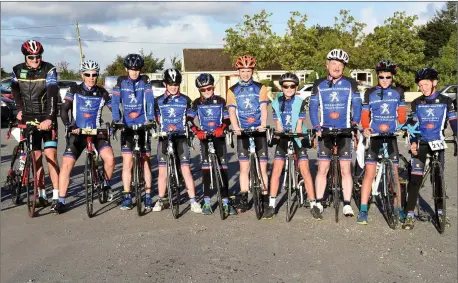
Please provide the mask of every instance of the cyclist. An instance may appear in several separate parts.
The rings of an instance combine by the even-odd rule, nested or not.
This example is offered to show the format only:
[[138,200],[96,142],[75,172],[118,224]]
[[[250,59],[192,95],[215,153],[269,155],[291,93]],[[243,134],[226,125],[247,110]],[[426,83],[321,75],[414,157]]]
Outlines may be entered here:
[[[387,60],[382,60],[377,64],[376,69],[378,77],[378,85],[367,90],[364,94],[362,116],[361,123],[364,130],[364,136],[369,138],[372,133],[394,133],[397,127],[397,123],[404,124],[406,120],[406,116],[404,92],[401,88],[392,86],[393,81],[393,77],[397,72],[397,67],[395,63]],[[375,177],[377,160],[383,139],[382,137],[371,137],[370,148],[366,151],[365,158],[365,175],[362,183],[361,200],[361,207],[357,219],[357,223],[362,224],[367,224],[368,212],[367,206],[373,181]],[[398,179],[398,169],[399,153],[396,136],[386,137],[388,145],[388,154],[394,165],[395,175]],[[401,209],[400,188],[399,179],[398,181],[397,210],[402,219],[403,210]]]
[[214,93],[214,77],[208,73],[202,73],[196,78],[195,83],[200,92],[201,96],[195,100],[192,105],[193,112],[188,116],[191,118],[198,116],[200,127],[196,126],[193,120],[189,120],[192,125],[192,130],[200,141],[201,149],[202,173],[202,180],[204,195],[204,204],[202,208],[202,213],[206,215],[212,214],[210,199],[211,194],[210,185],[210,169],[208,159],[208,142],[204,131],[213,131],[215,138],[213,142],[216,154],[222,167],[219,168],[223,182],[223,186],[221,190],[224,211],[226,215],[233,215],[237,213],[228,199],[228,180],[227,151],[225,139],[222,136],[226,128],[230,125],[230,121],[226,106],[226,102],[224,98]]
[[[48,206],[48,202],[45,189],[44,172],[42,161],[42,141],[43,143],[43,151],[47,161],[49,173],[53,188],[53,202],[51,206],[52,211],[57,203],[59,191],[58,190],[59,167],[57,159],[57,122],[56,118],[58,94],[59,92],[57,84],[57,72],[55,67],[51,64],[42,60],[42,56],[44,49],[41,43],[35,40],[27,40],[21,45],[21,49],[26,61],[13,67],[11,86],[11,91],[18,109],[17,119],[23,123],[36,120],[40,123],[38,127],[39,131],[34,133],[32,145],[36,161],[39,195],[37,206]],[[24,136],[27,136],[27,130],[24,130]]]
[[[119,76],[116,84],[113,89],[112,104],[113,109],[112,114],[114,123],[122,123],[128,126],[137,125],[146,125],[154,122],[154,98],[149,77],[146,75],[139,75],[144,65],[144,59],[138,54],[129,54],[124,59],[123,64],[129,76]],[[133,129],[126,128],[121,137],[121,149],[123,160],[122,178],[123,184],[122,201],[121,210],[128,210],[132,208],[131,185],[133,158],[132,154],[134,145],[133,134]],[[150,162],[151,147],[149,137],[146,137],[146,130],[139,130],[139,145],[144,165],[145,195],[145,210],[150,211],[152,207],[151,187],[152,181]],[[118,110],[122,110],[122,116]]]
[[[55,213],[61,213],[65,212],[65,200],[69,184],[70,174],[78,158],[87,146],[86,139],[81,134],[81,128],[101,129],[101,118],[103,106],[111,107],[111,99],[107,91],[102,87],[97,86],[97,81],[100,69],[99,64],[91,60],[86,60],[81,65],[80,70],[83,83],[76,86],[71,86],[67,92],[61,107],[61,118],[63,123],[71,133],[68,139],[62,160],[62,165],[59,180],[59,201],[55,208]],[[96,137],[92,140],[104,162],[105,176],[106,181],[103,185],[103,190],[111,190],[110,181],[115,167],[113,151],[108,141],[109,136],[103,137]],[[73,117],[71,124],[68,113],[71,109]]]
[[[413,100],[411,104],[412,118],[412,123],[419,122],[419,129],[422,142],[440,141],[444,139],[444,129],[448,120],[455,137],[457,132],[457,118],[455,109],[451,98],[443,95],[436,91],[438,82],[438,72],[432,68],[424,68],[416,72],[415,81],[418,85],[423,95]],[[413,229],[415,222],[414,212],[424,172],[425,162],[430,149],[423,146],[419,151],[418,138],[411,139],[412,165],[412,170],[408,187],[408,197],[405,209],[407,216],[402,227],[404,229]],[[444,150],[440,150],[440,159],[443,167],[444,165]]]
[[[254,127],[260,132],[264,132],[267,124],[267,117],[268,113],[267,109],[268,99],[266,87],[260,83],[253,80],[253,73],[256,66],[256,60],[251,56],[244,55],[236,59],[235,66],[238,70],[239,80],[236,84],[229,88],[227,95],[227,105],[230,119],[234,133],[238,136],[237,141],[237,149],[240,168],[240,191],[241,197],[236,210],[240,213],[247,211],[248,205],[249,171],[250,167],[249,158],[249,138],[246,136],[241,136],[241,129]],[[268,187],[267,164],[268,160],[267,141],[266,136],[257,136],[255,139],[257,153],[260,163],[260,168],[264,186],[263,190],[264,200],[264,210],[266,210],[269,204],[268,193]]]
[[[331,138],[321,136],[321,130],[326,128],[341,129],[353,127],[358,125],[360,121],[362,105],[360,96],[356,80],[343,76],[343,72],[346,66],[349,62],[349,56],[343,49],[333,49],[327,55],[327,63],[326,65],[328,74],[326,78],[322,78],[315,81],[310,101],[310,117],[313,128],[317,131],[318,141],[318,158],[319,162],[315,188],[316,186],[317,205],[322,213],[323,207],[321,202],[325,191],[327,175],[329,169],[332,149]],[[354,213],[350,205],[353,182],[351,172],[352,148],[352,138],[340,138],[338,141],[338,153],[341,170],[344,202],[343,213],[346,216],[353,216]],[[318,106],[321,106],[321,122],[318,116]],[[350,115],[351,109],[353,113]]]
[[[282,93],[274,99],[272,103],[273,113],[273,118],[275,122],[277,132],[285,132],[302,133],[305,119],[307,105],[305,101],[299,97],[295,95],[299,83],[299,79],[294,73],[284,73],[280,79],[280,84],[282,88]],[[288,140],[284,139],[274,138],[272,142],[277,144],[275,152],[276,152],[272,172],[270,183],[270,194],[269,205],[263,216],[264,219],[272,219],[275,212],[276,198],[279,186],[280,178],[285,161],[285,157],[287,152]],[[316,220],[320,218],[319,210],[316,204],[312,178],[310,172],[306,144],[307,140],[300,138],[296,138],[294,145],[295,152],[298,159],[298,163],[302,177],[303,177],[308,199],[310,200],[311,213]]]
[[[166,89],[164,94],[155,98],[155,111],[156,119],[159,123],[160,128],[162,132],[177,131],[185,131],[186,124],[188,119],[187,115],[192,115],[192,110],[191,101],[189,97],[180,92],[179,88],[182,81],[182,75],[178,69],[171,68],[164,70],[163,79]],[[176,137],[175,142],[177,157],[181,166],[181,170],[188,192],[191,204],[191,210],[196,213],[202,213],[201,205],[195,200],[195,186],[190,167],[190,154],[186,137]],[[167,143],[165,138],[159,138],[157,155],[159,171],[158,182],[158,200],[152,210],[158,212],[165,208],[163,199],[166,192],[167,171],[165,155],[167,152]]]

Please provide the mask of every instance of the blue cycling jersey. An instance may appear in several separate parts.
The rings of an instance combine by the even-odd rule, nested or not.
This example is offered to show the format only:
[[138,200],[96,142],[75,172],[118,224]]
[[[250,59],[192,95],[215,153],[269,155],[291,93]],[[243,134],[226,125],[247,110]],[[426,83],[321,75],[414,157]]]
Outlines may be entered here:
[[161,128],[161,131],[181,131],[185,130],[186,120],[188,115],[192,117],[192,110],[191,101],[189,97],[181,93],[178,93],[174,95],[167,94],[167,92],[160,96],[155,98],[155,112],[156,118],[160,124]]
[[[104,88],[96,86],[90,89],[83,83],[77,86],[73,86],[68,90],[64,99],[72,104],[68,106],[68,111],[72,107],[73,120],[77,128],[101,128],[101,119],[103,106],[111,107],[111,99],[108,93]],[[67,123],[68,118],[67,113],[62,113],[61,116],[64,123]]]
[[214,95],[211,97],[206,99],[204,98],[197,98],[192,104],[192,111],[188,112],[188,117],[193,118],[197,115],[199,119],[200,127],[203,131],[213,131],[223,123],[225,119],[228,123],[229,115],[226,107],[226,103],[225,99],[219,96]]
[[[357,87],[357,83],[354,79],[346,77],[342,77],[335,83],[325,77],[314,82],[313,90],[310,100],[310,105],[309,109],[311,122],[313,127],[318,130],[322,127],[339,129],[346,128],[350,128],[352,123],[359,124],[361,118],[362,104],[361,98]],[[321,118],[318,117],[318,111],[319,105],[321,108]]]
[[377,86],[366,90],[363,101],[363,111],[370,111],[370,128],[372,128],[374,133],[394,133],[397,127],[398,109],[400,107],[405,107],[404,91],[400,88],[391,86],[383,90],[380,86]]
[[[415,122],[419,121],[419,128],[421,139],[426,142],[444,139],[444,130],[448,119],[453,131],[456,135],[456,122],[457,118],[452,99],[437,92],[432,95],[427,97],[423,95],[417,98],[411,103],[412,117],[413,121]],[[453,121],[455,125],[452,124]]]
[[145,75],[141,75],[136,81],[131,80],[128,76],[119,76],[117,83],[113,89],[112,106],[113,110],[112,113],[114,121],[119,121],[121,118],[118,109],[121,110],[120,105],[122,102],[122,114],[123,123],[130,126],[130,125],[143,124],[154,119],[154,98],[149,78]]
[[[279,109],[281,119],[278,119],[279,117],[277,112],[273,106],[273,119],[280,121],[284,132],[291,131],[294,125],[294,131],[296,130],[297,120],[300,119],[306,119],[306,104],[305,100],[303,101],[299,96],[299,98],[294,95],[289,100],[285,99],[283,95],[276,98],[276,103],[278,103],[278,111]],[[296,99],[301,99],[300,108],[294,109],[294,111],[298,111],[299,113],[293,113],[293,106]],[[293,120],[294,114],[296,114],[299,119]]]

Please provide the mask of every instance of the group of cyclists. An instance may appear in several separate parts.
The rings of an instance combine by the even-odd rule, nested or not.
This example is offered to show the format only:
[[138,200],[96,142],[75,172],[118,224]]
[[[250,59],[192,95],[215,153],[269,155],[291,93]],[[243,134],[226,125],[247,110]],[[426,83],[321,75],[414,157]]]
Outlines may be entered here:
[[[104,88],[97,85],[100,68],[96,62],[89,60],[83,62],[80,69],[83,83],[69,88],[61,107],[61,119],[69,134],[60,169],[57,159],[57,72],[53,65],[42,60],[43,45],[35,40],[27,40],[21,47],[26,62],[14,66],[12,76],[12,93],[19,109],[17,119],[23,123],[36,119],[40,122],[38,135],[34,135],[33,148],[38,168],[39,196],[37,205],[48,206],[44,181],[42,143],[53,188],[51,211],[59,214],[64,212],[71,171],[87,144],[80,131],[84,128],[101,128],[102,107],[107,106],[112,112],[113,124],[136,125],[149,125],[161,132],[182,131],[189,127],[200,141],[203,191],[203,205],[198,202],[193,178],[190,167],[190,152],[186,137],[177,137],[175,141],[177,157],[190,200],[192,213],[212,214],[210,180],[210,168],[208,160],[208,133],[212,134],[223,183],[221,196],[225,215],[234,215],[248,210],[250,138],[242,133],[244,129],[255,129],[259,134],[254,139],[262,181],[263,219],[272,219],[276,212],[277,196],[287,151],[287,139],[275,135],[269,143],[265,132],[268,127],[268,103],[267,88],[252,78],[257,62],[252,56],[242,56],[236,59],[235,65],[240,80],[228,90],[226,100],[215,93],[215,78],[209,73],[200,74],[194,82],[201,96],[193,101],[179,90],[183,75],[176,69],[165,69],[163,76],[165,92],[155,98],[148,76],[141,74],[145,60],[138,54],[130,54],[123,59],[127,75],[119,77],[111,95]],[[315,80],[309,106],[296,94],[300,81],[295,74],[288,72],[280,77],[281,93],[271,102],[274,124],[271,128],[278,132],[304,133],[308,108],[311,125],[317,137],[318,167],[315,183],[311,174],[307,151],[311,141],[301,137],[295,139],[294,148],[298,168],[303,179],[312,217],[317,220],[323,219],[323,201],[333,147],[330,139],[321,133],[327,129],[356,129],[361,122],[365,138],[374,133],[394,133],[407,119],[403,89],[392,85],[397,69],[396,64],[387,60],[380,61],[376,67],[378,85],[365,91],[364,95],[360,95],[357,81],[342,75],[350,58],[344,50],[334,48],[326,56],[327,77]],[[437,93],[438,72],[430,67],[416,71],[415,80],[423,94],[412,102],[411,124],[418,123],[422,141],[439,141],[444,139],[444,129],[448,120],[455,136],[457,129],[456,113],[451,99]],[[140,130],[140,146],[144,171],[145,189],[144,206],[147,211],[159,212],[165,208],[167,175],[165,156],[167,150],[164,138],[159,138],[157,150],[158,178],[158,198],[153,207],[150,138],[145,130]],[[414,214],[428,148],[419,148],[417,138],[411,138],[412,169],[408,190],[407,204],[402,208],[399,194],[396,207],[405,229],[413,229],[415,220]],[[338,138],[338,151],[343,191],[343,215],[353,216],[354,212],[350,204],[353,184],[351,166],[353,151],[353,141],[351,137]],[[375,175],[380,139],[375,136],[365,154],[365,173],[361,193],[361,203],[357,223],[368,224],[368,200]],[[131,185],[133,134],[127,127],[121,137],[123,191],[121,209],[128,210],[133,207]],[[237,137],[237,153],[240,169],[240,192],[238,204],[233,203],[229,193],[227,154],[225,135],[230,126]],[[96,137],[93,141],[104,164],[105,179],[102,190],[111,191],[111,180],[115,165],[113,149],[106,137]],[[389,156],[397,170],[399,156],[397,138],[387,136]],[[269,146],[276,146],[270,183],[267,170]],[[440,155],[444,159],[444,149]]]

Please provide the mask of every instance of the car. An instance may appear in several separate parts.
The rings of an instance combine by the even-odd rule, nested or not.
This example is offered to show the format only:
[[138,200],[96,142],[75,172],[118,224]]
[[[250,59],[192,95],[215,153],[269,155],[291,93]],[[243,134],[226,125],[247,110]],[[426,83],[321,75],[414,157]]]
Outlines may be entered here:
[[11,80],[13,79],[9,78],[5,78],[0,80],[1,90],[7,91],[11,91]]
[[62,103],[68,90],[71,86],[75,86],[80,84],[83,82],[79,80],[58,80],[57,85],[58,83],[59,90],[60,100],[59,98],[58,104]]
[[456,110],[457,108],[457,95],[458,85],[447,85],[438,91],[439,93],[449,97],[453,100],[454,106]]
[[157,97],[164,94],[166,90],[166,89],[163,83],[163,80],[153,80],[149,81],[151,82],[153,94],[156,98]]
[[110,95],[112,95],[113,89],[117,82],[118,76],[105,76],[104,79],[103,87],[105,88]]
[[307,107],[308,107],[313,87],[313,84],[304,84],[301,88],[297,90],[296,94],[304,100],[306,101]]
[[14,100],[8,98],[4,96],[0,96],[1,114],[1,125],[2,127],[6,125],[11,121],[15,121],[18,110],[17,112],[17,107],[14,101]]

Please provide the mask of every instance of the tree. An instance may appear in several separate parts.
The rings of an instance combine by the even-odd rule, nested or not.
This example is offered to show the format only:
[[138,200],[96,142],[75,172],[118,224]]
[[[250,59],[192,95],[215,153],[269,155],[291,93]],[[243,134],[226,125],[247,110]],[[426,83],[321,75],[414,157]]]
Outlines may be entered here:
[[76,72],[72,71],[69,67],[70,64],[68,62],[64,61],[61,61],[56,64],[56,68],[60,79],[63,80],[76,80],[81,79],[79,74]]
[[272,14],[267,14],[265,10],[262,10],[260,14],[255,14],[252,18],[248,15],[244,16],[245,20],[242,24],[236,24],[236,28],[230,28],[225,31],[226,33],[224,51],[225,53],[230,55],[234,61],[238,56],[249,55],[256,57],[257,64],[260,68],[267,67],[278,63],[278,54],[280,39],[271,29],[271,26],[268,19]]
[[457,34],[453,32],[448,42],[439,52],[439,56],[433,65],[438,70],[439,74],[439,78],[441,85],[455,84],[457,80],[457,60],[458,56],[457,51]]
[[[139,54],[143,57],[145,62],[143,67],[142,72],[147,73],[154,73],[158,71],[163,69],[163,66],[165,62],[165,58],[161,60],[154,57],[152,52],[146,55],[142,49]],[[121,75],[126,74],[124,63],[124,59],[121,55],[117,55],[115,59],[111,64],[106,67],[105,72],[107,76],[117,76]]]
[[451,34],[456,33],[457,31],[457,2],[447,2],[445,10],[437,11],[435,16],[425,25],[420,29],[419,34],[420,38],[425,41],[425,47],[424,52],[425,58],[428,63],[435,59],[439,57],[439,52],[444,45],[446,45],[450,38]]
[[174,55],[171,59],[171,63],[173,67],[181,71],[182,69],[182,62],[180,58],[179,59],[178,55]]

